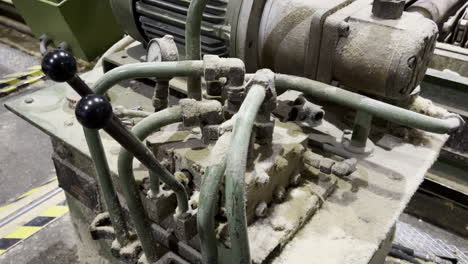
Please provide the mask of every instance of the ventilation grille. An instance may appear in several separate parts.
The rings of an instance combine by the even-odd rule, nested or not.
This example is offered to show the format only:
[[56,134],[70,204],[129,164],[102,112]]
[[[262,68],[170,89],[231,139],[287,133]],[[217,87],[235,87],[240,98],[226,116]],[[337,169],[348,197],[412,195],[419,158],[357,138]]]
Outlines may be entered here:
[[[188,0],[140,0],[136,2],[136,12],[139,16],[139,20],[143,31],[147,39],[159,38],[169,34],[173,36],[176,43],[181,47],[185,47],[185,31],[186,19],[190,1]],[[210,0],[203,15],[201,35],[201,46],[202,54],[211,54],[221,56],[228,56],[228,50],[224,40],[215,35],[215,26],[224,24],[227,6],[227,2],[222,0]]]

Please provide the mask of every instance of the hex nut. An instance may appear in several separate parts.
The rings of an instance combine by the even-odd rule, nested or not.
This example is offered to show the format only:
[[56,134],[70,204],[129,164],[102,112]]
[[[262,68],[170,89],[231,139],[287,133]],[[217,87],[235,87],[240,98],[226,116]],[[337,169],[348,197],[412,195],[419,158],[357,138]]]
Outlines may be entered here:
[[405,6],[405,1],[403,0],[374,0],[372,10],[373,15],[379,18],[384,19],[397,19],[401,17],[403,13]]

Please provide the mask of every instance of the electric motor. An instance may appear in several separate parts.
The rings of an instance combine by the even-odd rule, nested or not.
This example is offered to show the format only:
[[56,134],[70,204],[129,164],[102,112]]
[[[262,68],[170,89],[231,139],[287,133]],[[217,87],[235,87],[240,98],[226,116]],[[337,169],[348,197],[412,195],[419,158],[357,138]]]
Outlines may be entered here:
[[[261,68],[269,68],[277,72],[301,76],[339,86],[383,99],[397,101],[406,99],[421,82],[434,49],[437,37],[437,26],[433,21],[415,13],[403,12],[404,5],[385,6],[389,1],[381,0],[374,3],[370,0],[309,1],[299,0],[254,0],[232,1],[210,0],[204,12],[202,23],[202,53],[241,58],[246,64],[247,70],[251,72]],[[111,0],[116,17],[130,35],[143,43],[147,43],[153,38],[160,38],[167,34],[172,34],[182,53],[185,40],[184,31],[189,2],[185,0]]]

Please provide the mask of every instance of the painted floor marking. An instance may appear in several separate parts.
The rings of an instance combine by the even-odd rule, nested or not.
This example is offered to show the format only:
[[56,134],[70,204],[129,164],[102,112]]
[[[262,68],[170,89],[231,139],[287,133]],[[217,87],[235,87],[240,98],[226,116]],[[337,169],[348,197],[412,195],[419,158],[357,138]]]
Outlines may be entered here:
[[1,255],[14,246],[23,240],[29,237],[43,228],[54,220],[62,216],[68,212],[68,207],[66,204],[66,200],[65,200],[49,208],[38,215],[22,226],[0,239],[0,255]]
[[1,206],[0,207],[0,213],[9,207],[15,204],[21,200],[35,193],[43,188],[50,183],[54,181],[57,181],[57,177],[52,177],[40,186],[32,189],[28,191],[21,195],[13,201],[5,205]]

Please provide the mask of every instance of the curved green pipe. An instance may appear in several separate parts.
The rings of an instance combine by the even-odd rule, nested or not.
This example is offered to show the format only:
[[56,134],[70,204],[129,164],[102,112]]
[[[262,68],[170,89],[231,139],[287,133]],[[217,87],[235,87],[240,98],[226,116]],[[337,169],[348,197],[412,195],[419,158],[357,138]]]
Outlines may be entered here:
[[90,129],[83,127],[85,136],[91,157],[93,161],[101,192],[106,206],[109,213],[109,217],[115,232],[116,238],[120,245],[125,246],[129,241],[129,235],[128,230],[124,216],[124,213],[113,185],[110,172],[105,153],[103,148],[101,139],[95,130]]
[[[141,121],[132,129],[132,133],[140,140],[142,141],[152,133],[164,126],[182,121],[182,112],[179,106],[174,107],[162,110],[147,117]],[[134,179],[133,170],[133,163],[132,161],[134,157],[131,153],[124,149],[122,149],[118,158],[118,165],[119,177]],[[169,183],[168,186],[180,186],[175,191],[178,193],[185,193],[182,185],[167,171],[160,172],[152,172],[152,176],[158,178],[162,178],[164,182]],[[186,194],[184,195],[178,195],[178,204],[180,212],[186,212],[188,209],[188,198]],[[152,186],[154,190],[158,190],[159,186]],[[155,182],[152,183],[156,185]]]
[[141,78],[161,78],[163,77],[170,78],[178,76],[180,77],[193,76],[201,76],[204,70],[203,61],[198,60],[194,61],[163,62],[150,62],[129,64],[117,67],[105,73],[93,86],[93,90],[98,94],[103,94],[113,86],[122,81]]
[[[190,3],[187,15],[186,27],[185,32],[186,52],[185,60],[201,60],[201,28],[204,10],[209,0],[191,0]],[[197,100],[201,100],[202,96],[201,85],[201,78],[196,76],[192,77],[189,77],[187,81],[187,90],[189,98],[193,98]]]
[[224,161],[220,164],[216,164],[208,167],[202,182],[200,190],[199,205],[197,215],[197,227],[200,239],[202,258],[202,263],[207,264],[214,264],[218,263],[217,241],[215,231],[215,217],[216,207],[218,200],[219,188],[221,184],[226,167],[226,162]]
[[238,112],[231,138],[230,148],[227,153],[226,160],[227,161],[225,178],[226,180],[226,204],[229,232],[231,243],[231,249],[236,259],[235,263],[250,264],[250,250],[247,229],[247,222],[245,208],[245,177],[248,149],[255,119],[266,94],[264,86],[254,84],[251,87]]
[[[115,68],[105,74],[94,84],[92,89],[98,94],[104,94],[116,84],[122,81],[140,78],[154,77],[156,78],[163,77],[186,76],[195,76],[203,74],[203,70],[204,66],[202,61],[184,61],[180,62],[175,62],[141,63],[129,64]],[[163,177],[162,180],[172,189],[176,192],[177,197],[181,198],[187,195],[184,188],[180,188],[184,186],[177,181],[172,182],[173,177]],[[95,131],[90,133],[94,133],[99,137],[99,132]],[[131,200],[136,199],[132,196],[126,198]],[[166,172],[161,171],[161,174],[166,175]],[[179,205],[180,210],[184,207]],[[122,188],[127,188],[126,186],[122,186]],[[182,202],[180,198],[178,203]]]
[[355,93],[329,85],[316,81],[301,77],[279,74],[275,74],[275,86],[278,91],[293,90],[299,91],[310,97],[319,98],[319,99],[332,102],[371,114],[371,115],[406,126],[416,128],[430,132],[442,134],[454,131],[463,125],[463,120],[457,116],[453,116],[446,119],[441,119],[428,116],[421,114],[392,105]]
[[[139,63],[121,66],[110,71],[105,74],[94,84],[93,89],[97,94],[103,94],[119,82],[136,78],[157,77],[192,76],[199,76],[203,74],[203,61],[184,61],[182,62]],[[115,199],[116,195],[112,184],[110,172],[105,154],[100,137],[99,132],[95,130],[85,130],[85,137],[93,159],[99,179],[103,179],[106,186],[102,190],[106,192],[111,191],[112,199],[109,200]],[[146,215],[137,217],[132,217],[145,254],[149,261],[157,261],[157,256],[154,249],[155,243],[150,226],[146,225],[147,220]],[[119,177],[126,197],[125,197],[130,210],[134,212],[145,212],[138,195],[134,195],[136,186],[133,178]],[[182,197],[187,197],[185,190],[180,183],[171,185],[169,181],[168,186],[174,190],[179,200]],[[110,207],[109,211],[122,211],[121,205],[113,202],[105,200],[107,206],[115,206],[114,210]],[[113,226],[116,222],[115,228],[124,230],[126,226],[118,225],[121,221],[118,216],[109,215],[114,219]],[[179,209],[183,209],[186,202],[179,202]],[[105,199],[107,194],[103,194]]]
[[[139,238],[146,256],[153,261],[157,258],[155,248],[155,243],[149,221],[140,198],[140,192],[135,180],[133,172],[133,160],[134,156],[128,151],[122,148],[118,157],[118,172],[124,194],[126,198],[127,204]],[[135,126],[132,131],[139,140],[143,140],[153,132],[166,125],[182,121],[182,115],[180,107],[174,107],[160,111],[149,116],[144,119]],[[174,190],[177,195],[179,210],[183,212],[187,211],[188,207],[188,198],[184,188],[169,172],[165,171],[152,172],[150,177],[161,178],[171,186],[179,186]]]

